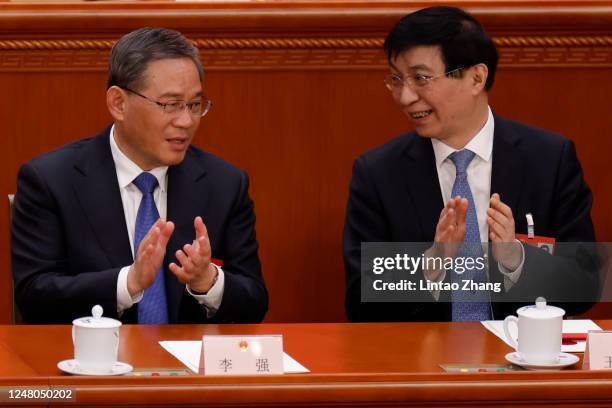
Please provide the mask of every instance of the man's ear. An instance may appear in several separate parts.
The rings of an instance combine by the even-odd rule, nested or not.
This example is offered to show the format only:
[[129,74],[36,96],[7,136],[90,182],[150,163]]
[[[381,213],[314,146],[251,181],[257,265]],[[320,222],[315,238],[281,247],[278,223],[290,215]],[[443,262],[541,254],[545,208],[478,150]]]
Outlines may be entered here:
[[472,88],[475,95],[480,93],[484,91],[486,84],[488,76],[488,68],[484,63],[475,64],[471,69]]
[[122,89],[117,86],[113,86],[107,89],[106,97],[107,107],[111,115],[115,121],[123,121],[125,113],[124,113],[126,106],[126,94]]

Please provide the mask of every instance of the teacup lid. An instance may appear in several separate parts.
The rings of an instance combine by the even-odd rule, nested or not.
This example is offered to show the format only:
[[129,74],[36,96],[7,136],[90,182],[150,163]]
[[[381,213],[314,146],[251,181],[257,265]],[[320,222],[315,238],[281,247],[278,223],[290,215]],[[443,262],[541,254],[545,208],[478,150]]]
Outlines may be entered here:
[[517,310],[518,314],[526,317],[535,318],[551,318],[563,316],[566,312],[564,310],[558,307],[547,305],[546,299],[542,297],[538,297],[535,304],[522,307]]
[[121,326],[123,324],[119,321],[111,318],[106,317],[102,317],[103,312],[103,308],[99,305],[95,305],[92,309],[92,316],[83,317],[73,320],[73,325],[81,327],[94,328],[113,328]]

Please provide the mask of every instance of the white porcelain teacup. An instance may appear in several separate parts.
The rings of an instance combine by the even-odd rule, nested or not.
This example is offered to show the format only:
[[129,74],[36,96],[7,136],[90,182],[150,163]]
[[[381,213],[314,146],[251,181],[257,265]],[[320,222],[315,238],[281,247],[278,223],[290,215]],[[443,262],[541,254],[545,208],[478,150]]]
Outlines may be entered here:
[[[535,305],[531,305],[522,307],[517,310],[518,318],[512,315],[505,318],[504,323],[504,331],[506,339],[508,340],[520,355],[523,360],[530,363],[551,364],[557,363],[561,352],[563,315],[566,314],[564,310],[560,308],[552,306],[547,306],[545,298],[538,298]],[[518,326],[518,341],[510,334],[509,326],[512,322]]]
[[74,348],[74,357],[78,365],[80,370],[86,373],[92,373],[107,374],[112,372],[113,365],[117,362],[119,342],[119,328],[122,323],[114,319],[102,317],[103,310],[101,306],[97,305],[92,308],[92,316],[79,318],[73,321],[72,333]]

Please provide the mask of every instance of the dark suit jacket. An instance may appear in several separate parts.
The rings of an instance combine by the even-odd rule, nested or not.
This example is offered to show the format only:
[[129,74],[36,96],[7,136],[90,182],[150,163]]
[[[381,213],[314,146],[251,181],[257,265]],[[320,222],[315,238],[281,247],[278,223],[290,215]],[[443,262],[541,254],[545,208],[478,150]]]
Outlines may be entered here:
[[[116,172],[109,144],[109,127],[98,136],[81,140],[45,154],[23,165],[19,172],[12,227],[12,261],[16,300],[26,322],[43,323],[70,323],[74,318],[91,315],[91,306],[101,304],[105,316],[117,318],[116,284],[119,270],[133,261]],[[206,224],[214,257],[224,261],[225,289],[219,310],[211,319],[207,319],[205,309],[185,291],[184,287],[166,267],[165,279],[170,323],[203,322],[261,322],[267,310],[268,297],[257,252],[253,204],[248,194],[249,181],[245,173],[217,157],[191,146],[181,164],[168,168],[167,219],[175,223],[175,230],[168,244],[164,264],[177,261],[174,255],[176,251],[195,237],[193,222],[196,216],[201,216]],[[138,309],[136,305],[123,313],[121,321],[135,323]]]
[[[346,312],[351,321],[448,321],[451,316],[450,302],[431,302],[431,295],[426,290],[414,294],[416,302],[400,303],[361,303],[360,246],[361,242],[433,242],[443,203],[431,140],[419,137],[414,131],[402,135],[364,154],[355,161],[349,195],[344,234],[344,254],[346,278]],[[513,212],[517,233],[527,233],[525,213],[532,213],[536,226],[536,235],[554,237],[561,242],[593,242],[595,238],[590,213],[592,198],[590,190],[584,181],[573,143],[558,135],[495,116],[495,123],[492,162],[491,193],[499,193],[503,202],[509,205]],[[597,260],[591,249],[581,252],[584,256],[573,253],[566,258],[546,255],[543,251],[526,246],[526,256],[522,274],[517,284],[507,293],[503,293],[509,300],[514,293],[518,299],[531,299],[531,304],[538,295],[550,299],[567,299],[577,295],[576,300],[595,299],[598,286]],[[493,302],[493,317],[499,319],[515,311],[518,304]],[[590,304],[574,302],[561,305],[569,314],[584,311]],[[490,281],[503,282],[503,278],[493,261],[489,274]]]

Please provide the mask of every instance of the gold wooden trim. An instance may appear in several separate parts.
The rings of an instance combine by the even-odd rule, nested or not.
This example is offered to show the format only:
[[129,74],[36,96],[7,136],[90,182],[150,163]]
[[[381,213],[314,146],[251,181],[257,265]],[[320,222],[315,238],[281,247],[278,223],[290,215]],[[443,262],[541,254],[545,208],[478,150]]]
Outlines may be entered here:
[[84,50],[110,50],[115,41],[116,40],[0,40],[0,50]]
[[[220,39],[197,39],[192,41],[198,48],[209,49],[279,49],[288,48],[311,49],[322,48],[326,49],[341,48],[382,48],[383,39],[373,38],[240,38],[232,39],[222,38]],[[110,50],[116,40],[0,40],[0,50],[78,50],[83,49],[92,50]]]
[[[381,49],[384,40],[380,38],[214,38],[212,39],[197,39],[193,41],[198,48],[205,49],[334,49],[339,48],[362,49]],[[603,47],[612,46],[612,36],[504,36],[493,38],[498,47]],[[109,50],[116,40],[96,40],[0,40],[0,50]]]
[[612,36],[593,36],[577,37],[555,36],[509,36],[505,37],[493,37],[495,44],[499,47],[601,47],[612,46]]
[[198,39],[193,42],[198,48],[211,49],[225,48],[230,49],[253,49],[321,49],[349,48],[352,49],[381,49],[384,41],[382,38],[260,38],[256,39]]
[[[383,38],[230,38],[200,39],[193,41],[200,50],[201,57],[207,70],[288,70],[385,69],[386,59],[382,49]],[[494,38],[500,53],[500,66],[507,68],[531,66],[544,67],[612,67],[612,36],[503,36]],[[0,72],[11,72],[104,71],[107,67],[108,55],[114,40],[103,39],[99,40],[0,40]]]

